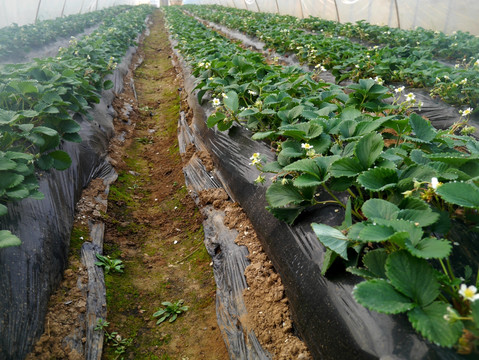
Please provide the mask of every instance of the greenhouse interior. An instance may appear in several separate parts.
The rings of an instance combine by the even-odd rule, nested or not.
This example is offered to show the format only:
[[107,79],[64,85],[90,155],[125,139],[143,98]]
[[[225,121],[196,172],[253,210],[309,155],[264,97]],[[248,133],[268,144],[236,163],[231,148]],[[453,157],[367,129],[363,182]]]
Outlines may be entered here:
[[469,0],[0,0],[0,359],[89,359],[273,360],[312,359],[450,360],[479,359],[479,2]]

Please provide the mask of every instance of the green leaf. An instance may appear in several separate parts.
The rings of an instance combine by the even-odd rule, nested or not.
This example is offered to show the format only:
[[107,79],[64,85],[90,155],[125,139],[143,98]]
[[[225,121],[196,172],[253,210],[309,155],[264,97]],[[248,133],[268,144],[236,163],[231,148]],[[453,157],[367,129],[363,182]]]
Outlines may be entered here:
[[357,123],[356,121],[352,120],[345,120],[340,124],[339,129],[342,137],[346,139],[352,137],[356,129]]
[[44,154],[37,160],[36,165],[42,170],[48,170],[52,168],[53,164],[53,158],[51,158],[48,154]]
[[8,210],[6,206],[2,204],[0,204],[0,216],[3,216],[7,214]]
[[412,255],[420,258],[429,259],[434,258],[439,259],[446,258],[451,252],[452,248],[451,244],[448,240],[442,239],[438,239],[434,237],[430,237],[422,239],[414,245],[410,242],[406,242],[406,247]]
[[274,183],[267,189],[266,194],[266,198],[268,202],[271,207],[276,208],[282,207],[291,204],[299,204],[305,200],[302,194],[299,189],[289,182],[283,185],[280,181]]
[[17,246],[21,245],[21,242],[19,238],[11,233],[10,231],[6,230],[0,230],[0,248],[4,248],[8,247]]
[[347,267],[346,270],[347,271],[355,275],[362,277],[367,280],[375,279],[377,278],[373,273],[366,269],[362,268],[358,268],[350,266],[351,267]]
[[0,157],[0,170],[10,170],[16,168],[17,164],[16,162],[6,158],[7,157]]
[[323,224],[312,223],[311,226],[316,235],[321,243],[326,247],[333,251],[346,260],[348,259],[347,250],[349,242],[346,236],[340,231],[330,226]]
[[30,191],[29,198],[30,198],[38,200],[42,200],[46,197],[45,196],[42,192],[38,191],[34,190],[36,191]]
[[382,191],[397,186],[398,178],[397,171],[394,169],[382,167],[378,167],[365,171],[359,175],[357,181],[362,186],[367,190],[374,191]]
[[286,171],[294,171],[303,172],[314,176],[317,180],[321,179],[320,172],[319,168],[316,162],[312,159],[302,159],[297,161],[296,161],[291,164],[284,167],[285,172]]
[[367,267],[369,271],[377,277],[385,279],[387,278],[386,273],[385,265],[388,257],[388,252],[384,249],[381,248],[370,251],[363,256],[363,264]]
[[373,132],[362,137],[357,143],[355,149],[355,153],[359,161],[363,168],[368,168],[372,165],[382,152],[384,147],[383,139],[381,135],[375,132]]
[[297,106],[293,108],[289,111],[287,116],[290,121],[294,120],[295,119],[300,116],[304,109],[304,107],[300,105]]
[[0,172],[0,190],[12,188],[18,185],[24,180],[24,176],[12,172],[6,171],[4,172]]
[[475,208],[479,207],[479,188],[472,184],[460,182],[451,182],[443,184],[436,189],[436,193],[442,197],[446,202],[470,208]]
[[257,114],[260,111],[256,108],[248,108],[239,113],[238,116],[243,117],[245,117]]
[[342,158],[332,163],[330,170],[332,176],[337,177],[356,177],[360,172],[364,170],[358,160],[354,158]]
[[303,174],[295,178],[293,182],[294,186],[295,186],[299,188],[310,187],[315,187],[320,185],[324,183],[325,181],[326,180],[319,179],[317,176],[309,174]]
[[393,286],[383,279],[375,279],[367,281],[358,284],[353,291],[353,295],[356,301],[368,309],[387,314],[396,314],[411,310],[415,306],[408,297],[405,296],[398,292]]
[[278,219],[285,222],[290,225],[294,223],[295,220],[305,208],[304,206],[290,206],[292,207],[284,208],[278,208],[266,207],[267,210],[274,216]]
[[415,223],[419,223],[419,226],[424,227],[434,224],[439,218],[439,214],[434,212],[429,208],[426,210],[404,209],[399,212],[398,218],[411,221]]
[[304,151],[301,147],[301,145],[298,141],[292,140],[286,140],[288,141],[284,141],[281,145],[282,149],[280,153],[281,155],[285,157],[290,158],[300,157],[304,155]]
[[20,114],[14,111],[0,109],[0,124],[8,124],[13,122],[19,118]]
[[217,123],[225,119],[226,117],[226,115],[220,112],[215,112],[208,117],[207,122],[207,127],[210,128],[214,127]]
[[425,260],[414,257],[406,251],[402,250],[390,254],[386,263],[386,273],[392,285],[402,293],[412,299],[417,304],[421,306],[426,306],[433,302],[438,296],[440,292],[439,289],[440,285],[436,277],[435,271],[429,263]]
[[17,186],[6,191],[6,195],[11,198],[13,199],[20,200],[28,197],[29,196],[29,192],[28,189],[23,186]]
[[388,201],[380,199],[370,199],[365,202],[361,208],[364,214],[368,218],[379,218],[383,219],[392,220],[396,219],[400,210],[397,206]]
[[20,152],[8,151],[5,153],[5,157],[9,159],[21,159],[29,161],[33,159],[33,155],[31,154]]
[[443,318],[447,313],[447,308],[449,305],[443,302],[437,301],[425,307],[417,307],[409,312],[408,313],[408,318],[415,330],[422,334],[427,339],[434,343],[444,347],[451,347],[456,344],[462,333],[463,324],[459,321],[451,324]]
[[113,88],[114,84],[113,81],[109,80],[106,80],[103,84],[103,88],[104,90],[108,90],[112,88]]
[[402,239],[407,238],[408,234],[407,232],[398,232],[390,226],[382,225],[377,224],[377,225],[372,224],[368,224],[360,231],[359,236],[359,240],[363,242],[382,242],[390,240],[391,241],[398,237]]
[[272,135],[276,134],[275,133],[275,131],[267,131],[263,132],[258,132],[252,135],[254,136],[250,137],[254,140],[261,140],[266,139]]
[[237,93],[234,91],[230,91],[225,95],[227,95],[223,100],[224,104],[228,109],[234,113],[236,113],[238,111],[239,105],[239,101]]
[[425,157],[434,161],[439,161],[450,165],[457,168],[461,166],[470,161],[472,157],[477,158],[477,155],[471,155],[459,152],[452,152],[446,153],[438,153],[426,154]]
[[81,143],[82,141],[82,140],[81,136],[77,133],[64,133],[62,136],[62,138],[63,140],[72,142],[77,143]]
[[38,127],[34,127],[32,130],[33,133],[38,133],[49,136],[54,136],[58,135],[58,132],[56,130],[43,126],[36,126]]
[[475,302],[470,302],[471,314],[476,325],[479,324],[479,301],[473,301]]
[[65,133],[77,133],[79,130],[80,132],[81,127],[76,121],[72,120],[64,120],[60,122],[59,127],[60,132]]
[[71,158],[70,157],[66,152],[59,150],[48,153],[48,156],[53,159],[53,168],[57,169],[58,170],[65,170],[69,168],[72,162]]
[[438,176],[437,175],[437,171],[434,169],[428,166],[423,165],[413,164],[401,172],[400,179],[408,179],[408,178],[417,180],[418,181],[430,181],[432,177]]
[[232,127],[233,123],[234,122],[229,120],[227,121],[221,121],[216,124],[219,131],[225,131]]
[[425,119],[421,116],[415,113],[410,115],[409,122],[417,138],[429,142],[435,138],[436,134],[435,130],[429,121]]
[[330,268],[336,258],[337,258],[338,254],[328,248],[326,248],[326,251],[324,256],[322,265],[321,270],[321,274],[324,276],[329,268]]
[[282,126],[277,130],[279,130],[279,134],[299,140],[307,140],[318,137],[322,132],[322,126],[316,123],[308,122],[309,123],[304,123],[290,124]]

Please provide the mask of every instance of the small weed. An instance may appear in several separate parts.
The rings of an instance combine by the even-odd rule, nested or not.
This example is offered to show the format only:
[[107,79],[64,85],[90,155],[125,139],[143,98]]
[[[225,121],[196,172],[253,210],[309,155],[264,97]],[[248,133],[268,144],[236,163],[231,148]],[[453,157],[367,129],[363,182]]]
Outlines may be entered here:
[[116,360],[121,354],[125,353],[127,348],[132,345],[133,339],[131,338],[124,338],[117,332],[113,332],[109,333],[106,329],[110,323],[103,319],[98,319],[97,326],[96,324],[95,330],[100,331],[104,331],[105,337],[105,343],[110,343],[115,349],[115,354],[117,355]]
[[165,306],[165,308],[161,308],[153,314],[153,317],[157,317],[162,316],[157,322],[157,324],[160,324],[169,318],[170,323],[174,322],[179,314],[185,312],[190,308],[187,306],[182,306],[184,300],[178,300],[177,302],[173,303],[166,301],[161,304]]
[[152,139],[148,137],[138,137],[140,138],[136,138],[135,140],[140,143],[144,145],[151,144],[153,143],[153,139]]
[[116,259],[112,259],[108,256],[104,256],[97,253],[96,256],[99,261],[95,262],[95,265],[102,267],[104,267],[105,273],[109,275],[110,271],[122,273],[123,271],[124,265],[122,261],[123,260]]

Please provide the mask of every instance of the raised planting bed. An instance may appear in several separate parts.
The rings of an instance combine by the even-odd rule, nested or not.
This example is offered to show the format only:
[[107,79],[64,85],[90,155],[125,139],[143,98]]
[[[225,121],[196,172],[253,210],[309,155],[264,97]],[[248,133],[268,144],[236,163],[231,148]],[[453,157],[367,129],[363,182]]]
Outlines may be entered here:
[[476,184],[478,153],[477,140],[468,135],[467,112],[463,114],[464,121],[444,130],[437,130],[425,119],[410,111],[409,103],[386,103],[382,100],[396,96],[372,79],[365,79],[344,89],[336,85],[315,81],[314,73],[306,73],[298,68],[266,64],[260,55],[240,48],[175,9],[168,8],[167,15],[180,54],[189,64],[196,79],[187,85],[189,91],[196,89],[191,105],[196,110],[193,128],[212,155],[220,177],[234,200],[238,201],[247,213],[275,267],[281,275],[292,306],[295,325],[315,358],[397,358],[412,359],[440,358],[447,359],[460,358],[451,347],[464,353],[474,348],[477,329],[474,289],[466,287],[476,283],[477,253],[461,233],[474,239],[479,189]]
[[111,103],[116,93],[121,91],[123,84],[118,81],[126,71],[139,33],[145,29],[145,18],[151,11],[150,6],[141,6],[117,16],[113,22],[103,26],[87,37],[76,41],[56,58],[37,59],[33,64],[7,65],[0,69],[1,86],[0,91],[0,165],[1,178],[0,233],[0,291],[4,296],[0,308],[1,316],[0,358],[24,358],[43,331],[43,322],[49,296],[60,280],[66,264],[75,204],[85,186],[95,177],[109,178],[114,173],[106,158],[109,139],[113,134]]
[[260,13],[217,6],[207,6],[189,5],[185,8],[202,18],[219,23],[230,28],[240,30],[265,42],[267,46],[280,52],[294,53],[302,62],[330,70],[338,82],[348,79],[357,80],[367,78],[379,78],[383,81],[405,83],[413,87],[427,87],[432,95],[436,96],[451,104],[477,107],[479,97],[477,91],[479,83],[479,76],[477,70],[479,66],[479,59],[457,49],[461,39],[477,49],[477,38],[464,33],[451,38],[441,33],[434,34],[441,47],[444,41],[451,44],[450,49],[457,51],[461,60],[455,64],[447,64],[434,57],[440,55],[426,43],[413,45],[402,43],[403,34],[392,29],[385,30],[387,37],[394,39],[385,47],[383,41],[374,42],[374,39],[367,43],[357,41],[353,31],[341,33],[328,31],[320,32],[321,28],[313,27],[314,33],[307,30],[309,24],[294,17]]

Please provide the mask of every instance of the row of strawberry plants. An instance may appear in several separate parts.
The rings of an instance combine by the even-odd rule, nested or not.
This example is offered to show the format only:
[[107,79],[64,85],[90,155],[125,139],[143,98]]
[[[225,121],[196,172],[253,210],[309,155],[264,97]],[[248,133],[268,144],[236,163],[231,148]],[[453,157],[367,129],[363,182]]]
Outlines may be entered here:
[[[58,148],[65,141],[81,143],[82,139],[79,135],[80,125],[72,119],[75,113],[86,114],[91,104],[99,102],[101,90],[113,87],[111,80],[103,81],[103,77],[113,71],[117,64],[116,60],[121,58],[138,35],[145,27],[145,18],[152,9],[148,6],[139,6],[123,12],[110,19],[96,31],[80,40],[72,39],[69,47],[61,50],[56,58],[37,59],[32,63],[15,65],[11,64],[0,68],[0,216],[7,213],[7,203],[29,197],[40,199],[44,196],[38,191],[39,185],[36,170],[47,170],[51,169],[64,170],[70,166],[72,161],[68,154]],[[0,230],[0,247],[18,245],[21,241],[7,230]]]
[[338,83],[346,79],[357,80],[371,77],[390,82],[404,82],[415,87],[428,87],[432,96],[438,96],[448,103],[476,107],[479,102],[479,61],[472,59],[466,59],[462,66],[452,67],[433,59],[429,48],[413,47],[408,45],[400,46],[369,47],[340,36],[336,37],[319,32],[314,34],[304,31],[301,21],[292,17],[258,13],[229,8],[188,5],[187,9],[200,17],[244,32],[265,42],[267,46],[280,52],[294,52],[301,62],[316,66],[318,70],[330,70]]
[[[453,221],[476,222],[479,205],[479,142],[460,131],[467,127],[467,113],[463,121],[445,130],[435,130],[427,119],[409,111],[409,102],[398,103],[397,96],[391,105],[384,104],[383,99],[395,96],[389,89],[368,78],[347,87],[347,94],[337,85],[314,81],[314,75],[292,67],[285,68],[266,64],[260,56],[230,43],[176,9],[168,7],[167,12],[171,30],[178,42],[178,48],[192,67],[197,80],[198,97],[200,101],[208,94],[215,109],[208,119],[208,126],[227,131],[235,122],[254,131],[253,139],[268,141],[277,154],[277,161],[265,163],[263,154],[252,154],[251,163],[261,171],[257,183],[272,182],[266,190],[269,211],[279,219],[291,224],[306,209],[319,204],[333,203],[345,209],[345,221],[339,229],[323,224],[312,224],[312,228],[327,250],[323,266],[324,274],[336,258],[345,259],[349,272],[366,278],[353,290],[355,299],[369,309],[388,314],[406,313],[413,327],[426,338],[442,346],[449,347],[459,344],[461,352],[473,348],[478,335],[479,305],[475,278],[470,267],[463,269],[451,264],[452,242],[448,237]],[[347,195],[348,200],[342,203],[340,194]],[[328,194],[329,200],[322,200],[321,194]],[[272,173],[272,178],[267,180],[265,173]]]
[[409,30],[371,24],[363,20],[358,21],[354,24],[350,23],[343,24],[335,21],[327,20],[314,17],[301,20],[301,26],[310,30],[323,32],[330,35],[339,36],[344,36],[372,43],[381,44],[394,47],[403,46],[409,46],[415,48],[419,48],[430,51],[432,55],[438,58],[460,62],[471,60],[471,57],[477,59],[479,52],[479,38],[466,32],[458,31],[450,35],[437,31],[420,28]]
[[9,58],[27,53],[32,49],[52,42],[62,37],[72,36],[85,30],[85,29],[101,22],[106,18],[117,16],[122,12],[129,8],[128,6],[118,6],[115,7],[83,14],[71,15],[54,19],[41,21],[34,24],[30,24],[22,26],[15,24],[0,29],[0,59]]

